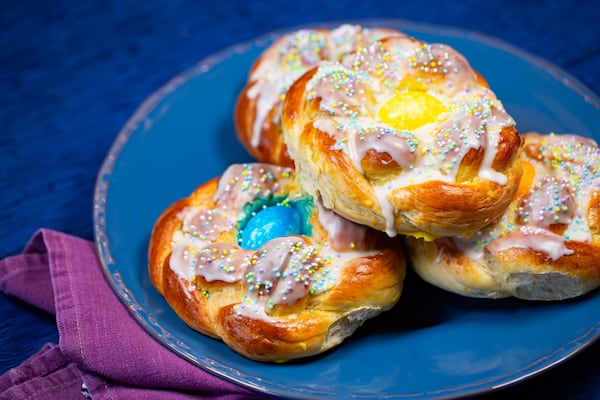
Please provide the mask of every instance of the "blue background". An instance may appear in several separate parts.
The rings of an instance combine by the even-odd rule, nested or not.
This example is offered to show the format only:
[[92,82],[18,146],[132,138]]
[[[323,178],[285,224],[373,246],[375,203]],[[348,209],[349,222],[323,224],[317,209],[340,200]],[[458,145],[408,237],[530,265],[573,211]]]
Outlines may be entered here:
[[[92,203],[96,174],[118,131],[145,98],[175,75],[223,48],[273,30],[311,22],[373,18],[398,18],[421,23],[432,23],[478,31],[498,38],[548,60],[572,74],[595,93],[600,95],[600,1],[475,1],[447,2],[403,1],[167,1],[24,1],[4,0],[0,12],[0,258],[19,252],[33,232],[40,227],[51,228],[93,240]],[[595,343],[565,363],[539,376],[481,399],[519,398],[535,394],[541,398],[600,399],[600,343]],[[47,342],[58,340],[53,317],[12,298],[0,295],[0,373],[17,365]]]

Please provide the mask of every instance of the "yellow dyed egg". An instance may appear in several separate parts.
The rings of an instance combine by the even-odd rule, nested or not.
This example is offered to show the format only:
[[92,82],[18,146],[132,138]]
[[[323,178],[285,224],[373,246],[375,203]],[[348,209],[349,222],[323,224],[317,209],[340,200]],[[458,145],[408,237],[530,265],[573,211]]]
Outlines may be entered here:
[[383,104],[379,111],[379,118],[385,123],[398,130],[413,130],[428,123],[435,121],[440,114],[447,111],[441,101],[421,90],[407,90],[398,92]]

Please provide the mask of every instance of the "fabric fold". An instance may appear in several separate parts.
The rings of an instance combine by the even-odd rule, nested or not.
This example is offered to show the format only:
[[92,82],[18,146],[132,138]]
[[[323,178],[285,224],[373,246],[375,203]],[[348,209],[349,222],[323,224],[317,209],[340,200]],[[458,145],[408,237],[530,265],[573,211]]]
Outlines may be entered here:
[[21,254],[0,261],[0,290],[56,315],[59,338],[59,346],[48,344],[20,366],[5,373],[0,379],[0,389],[14,397],[0,397],[16,399],[32,398],[33,392],[46,390],[48,395],[41,398],[72,398],[59,395],[71,395],[76,391],[81,398],[87,392],[92,399],[190,399],[207,398],[232,400],[237,399],[261,399],[270,398],[217,377],[179,357],[153,339],[135,320],[111,289],[102,272],[94,243],[49,229],[42,229],[35,233]]
[[35,354],[19,366],[8,371],[0,377],[0,400],[31,399],[75,399],[82,398],[82,377],[76,366],[63,355],[56,344],[47,344]]

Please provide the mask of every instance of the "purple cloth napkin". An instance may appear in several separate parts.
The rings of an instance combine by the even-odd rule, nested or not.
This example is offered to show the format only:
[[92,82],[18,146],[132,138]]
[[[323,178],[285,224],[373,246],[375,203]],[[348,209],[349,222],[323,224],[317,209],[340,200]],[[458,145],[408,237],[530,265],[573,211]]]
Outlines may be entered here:
[[165,400],[194,399],[263,399],[270,398],[214,376],[179,357],[153,339],[134,319],[112,291],[103,276],[93,243],[55,231],[42,229],[33,236],[22,254],[0,260],[0,290],[55,314],[59,333],[59,344],[48,344],[21,365],[8,371],[0,377],[0,400],[9,399],[131,399]]

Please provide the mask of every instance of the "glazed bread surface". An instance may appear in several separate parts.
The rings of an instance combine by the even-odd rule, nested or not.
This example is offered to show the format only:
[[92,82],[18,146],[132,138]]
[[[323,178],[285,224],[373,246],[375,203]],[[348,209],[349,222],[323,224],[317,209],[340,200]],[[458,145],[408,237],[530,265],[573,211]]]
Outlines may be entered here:
[[346,54],[379,38],[400,33],[390,28],[378,27],[370,28],[357,25],[344,24],[331,29],[319,28],[297,30],[284,35],[267,47],[254,63],[248,76],[246,85],[238,96],[234,113],[235,128],[238,139],[246,149],[257,161],[285,166],[293,166],[293,162],[288,153],[282,136],[280,113],[286,91],[296,79],[309,69],[324,60],[339,60]]
[[[344,220],[309,197],[302,191],[291,169],[262,164],[233,165],[221,177],[201,185],[188,197],[173,203],[158,219],[151,235],[149,251],[149,269],[152,282],[180,318],[192,328],[206,335],[222,340],[235,351],[251,359],[270,362],[282,362],[318,354],[339,344],[350,335],[365,321],[391,308],[401,295],[405,271],[405,261],[399,242],[380,233]],[[253,218],[271,208],[292,208],[300,213],[303,220],[294,222],[300,231],[266,239],[262,242],[248,245],[257,236],[250,232]],[[270,222],[261,219],[261,226],[271,223],[286,225],[282,219]]]
[[528,300],[559,300],[581,296],[600,286],[600,152],[595,142],[587,138],[569,134],[541,135],[537,133],[524,134],[525,143],[522,157],[525,172],[519,188],[513,200],[502,216],[470,238],[442,238],[432,242],[406,237],[406,250],[412,266],[423,279],[443,289],[470,297],[498,298],[511,296]]
[[501,213],[513,197],[522,173],[519,156],[521,139],[513,120],[484,80],[457,51],[443,44],[428,44],[407,36],[396,35],[384,38],[345,56],[340,63],[322,62],[295,81],[286,94],[282,115],[284,139],[302,185],[310,194],[322,197],[324,205],[351,220],[394,235],[403,234],[432,239],[445,236],[470,235],[491,222]]

